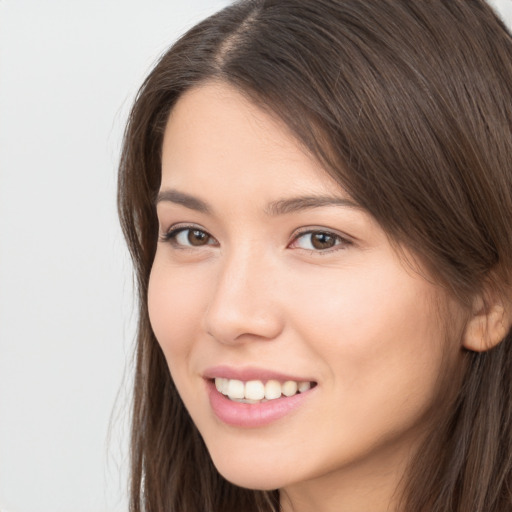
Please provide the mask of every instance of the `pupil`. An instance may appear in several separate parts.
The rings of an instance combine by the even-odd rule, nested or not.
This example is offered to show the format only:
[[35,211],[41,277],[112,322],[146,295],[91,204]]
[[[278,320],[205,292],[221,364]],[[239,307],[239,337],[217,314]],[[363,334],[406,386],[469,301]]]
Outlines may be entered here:
[[206,244],[208,240],[208,236],[204,232],[197,230],[190,230],[189,232],[188,239],[189,243],[194,246],[199,246],[204,245]]
[[325,249],[333,247],[335,241],[333,237],[328,234],[324,233],[314,233],[312,239],[312,245],[317,249]]

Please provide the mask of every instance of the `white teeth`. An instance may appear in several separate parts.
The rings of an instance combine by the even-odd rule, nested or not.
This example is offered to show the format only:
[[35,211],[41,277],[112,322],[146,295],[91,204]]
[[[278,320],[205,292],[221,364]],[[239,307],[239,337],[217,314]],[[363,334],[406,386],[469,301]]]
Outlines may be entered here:
[[262,400],[265,396],[265,387],[261,381],[253,380],[255,381],[248,381],[245,385],[245,398],[251,400]]
[[215,385],[217,390],[222,393],[226,395],[228,394],[228,386],[229,380],[224,378],[216,378],[215,381]]
[[222,393],[223,389],[223,384],[226,379],[220,378],[216,378],[215,380],[215,384],[217,391],[218,391]]
[[276,380],[269,380],[265,385],[265,397],[268,401],[269,400],[280,398],[282,393],[281,386],[280,382]]
[[286,381],[282,386],[282,394],[288,397],[292,396],[296,394],[298,389],[298,385],[297,382],[293,381]]
[[231,399],[239,402],[252,404],[280,398],[281,396],[290,397],[298,393],[304,392],[308,390],[312,387],[312,383],[307,381],[295,382],[297,381],[287,381],[283,383],[276,380],[270,380],[265,383],[259,380],[254,380],[246,382],[237,379],[215,378],[215,386],[218,391]]
[[298,385],[298,391],[302,393],[310,389],[311,387],[311,383],[306,381],[302,382],[301,381]]
[[227,394],[230,399],[243,399],[244,397],[245,387],[243,382],[239,380],[234,380],[229,380],[227,388]]

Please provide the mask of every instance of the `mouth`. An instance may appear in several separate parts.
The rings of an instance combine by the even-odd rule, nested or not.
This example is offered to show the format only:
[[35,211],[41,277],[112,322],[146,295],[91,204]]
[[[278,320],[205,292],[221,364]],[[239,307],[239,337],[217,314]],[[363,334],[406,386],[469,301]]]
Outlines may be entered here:
[[202,374],[210,404],[211,410],[215,417],[223,423],[238,428],[256,428],[265,427],[278,422],[282,422],[308,407],[308,404],[314,404],[319,386],[318,382],[310,378],[295,376],[260,367],[240,367],[220,365],[206,369]]
[[253,380],[245,381],[220,377],[216,377],[209,380],[214,384],[217,391],[233,402],[248,404],[260,404],[283,398],[289,398],[308,391],[318,385],[313,381],[301,381],[287,380],[282,382],[274,379],[266,380]]

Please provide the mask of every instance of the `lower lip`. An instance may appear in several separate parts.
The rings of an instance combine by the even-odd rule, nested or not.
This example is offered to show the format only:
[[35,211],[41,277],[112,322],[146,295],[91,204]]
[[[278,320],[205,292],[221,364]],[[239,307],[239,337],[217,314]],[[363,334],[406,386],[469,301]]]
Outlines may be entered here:
[[294,395],[290,397],[283,397],[265,402],[254,404],[249,404],[233,401],[228,398],[217,390],[214,383],[210,380],[206,381],[210,404],[215,415],[223,422],[229,425],[238,427],[251,428],[261,427],[274,422],[294,412],[306,402],[316,386],[308,391]]

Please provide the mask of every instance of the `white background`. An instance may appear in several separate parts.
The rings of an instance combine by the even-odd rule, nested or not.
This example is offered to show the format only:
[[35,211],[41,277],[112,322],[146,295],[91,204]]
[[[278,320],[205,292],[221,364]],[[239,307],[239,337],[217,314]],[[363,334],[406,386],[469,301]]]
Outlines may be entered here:
[[[131,269],[116,217],[115,196],[116,168],[123,127],[134,94],[155,60],[172,41],[201,18],[229,3],[225,0],[0,0],[0,509],[15,512],[117,512],[126,511],[126,428],[134,322]],[[512,0],[493,0],[507,21],[512,25]]]

